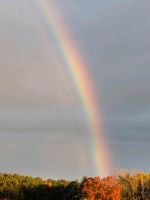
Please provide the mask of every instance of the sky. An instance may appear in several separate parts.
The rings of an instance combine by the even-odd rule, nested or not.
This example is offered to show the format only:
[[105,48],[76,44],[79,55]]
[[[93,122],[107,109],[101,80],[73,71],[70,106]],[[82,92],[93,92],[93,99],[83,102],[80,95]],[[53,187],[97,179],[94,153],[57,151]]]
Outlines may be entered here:
[[[40,176],[44,178],[64,178],[73,179],[80,178],[85,175],[90,176],[94,176],[92,163],[89,130],[89,125],[86,118],[86,114],[70,75],[64,64],[58,48],[51,33],[48,33],[42,29],[43,17],[37,8],[34,0],[0,0],[0,52],[1,56],[0,63],[0,171],[5,172],[25,174],[35,176]],[[110,155],[111,164],[110,171],[115,168],[122,168],[149,171],[150,167],[149,149],[150,145],[150,108],[149,110],[150,102],[150,58],[149,54],[150,48],[150,26],[149,22],[150,14],[150,4],[149,0],[117,0],[111,1],[97,0],[93,1],[89,0],[76,1],[64,0],[55,0],[55,4],[59,7],[59,14],[64,20],[80,54],[87,65],[87,69],[90,73],[97,97],[98,105],[101,108],[104,132]]]

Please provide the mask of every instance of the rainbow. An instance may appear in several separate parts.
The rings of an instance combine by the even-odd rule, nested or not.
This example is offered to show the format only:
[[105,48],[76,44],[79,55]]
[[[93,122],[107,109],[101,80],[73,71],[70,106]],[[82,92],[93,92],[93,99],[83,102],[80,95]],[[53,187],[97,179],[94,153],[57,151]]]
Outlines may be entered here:
[[58,9],[54,4],[55,0],[34,0],[38,9],[42,14],[43,19],[44,17],[44,26],[45,30],[49,29],[52,31],[65,64],[67,66],[79,95],[85,111],[90,129],[91,152],[93,161],[94,174],[99,176],[103,176],[107,175],[109,165],[108,162],[108,153],[106,144],[103,142],[105,141],[104,132],[102,126],[102,120],[99,112],[97,111],[98,105],[96,101],[96,96],[94,92],[94,87],[93,89],[91,78],[87,70],[86,66],[83,62],[79,54],[79,52],[76,48],[74,44],[65,22],[60,15],[60,10],[58,15]]

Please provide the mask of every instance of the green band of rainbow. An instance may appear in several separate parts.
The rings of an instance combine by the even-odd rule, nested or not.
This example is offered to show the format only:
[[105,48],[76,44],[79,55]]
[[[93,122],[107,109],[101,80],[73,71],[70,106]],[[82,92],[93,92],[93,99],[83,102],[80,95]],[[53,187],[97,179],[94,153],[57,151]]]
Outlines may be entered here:
[[108,154],[107,147],[104,141],[105,140],[104,133],[102,126],[101,114],[97,112],[97,105],[96,98],[92,84],[91,79],[85,65],[79,55],[79,53],[76,48],[72,38],[71,38],[66,25],[58,13],[58,8],[57,10],[54,4],[55,0],[34,0],[37,5],[41,11],[45,21],[46,29],[50,29],[53,33],[61,54],[64,60],[65,64],[68,68],[73,79],[85,111],[87,116],[91,134],[91,147],[93,163],[95,170],[95,175],[103,176],[107,174],[108,168],[110,167],[108,163]]

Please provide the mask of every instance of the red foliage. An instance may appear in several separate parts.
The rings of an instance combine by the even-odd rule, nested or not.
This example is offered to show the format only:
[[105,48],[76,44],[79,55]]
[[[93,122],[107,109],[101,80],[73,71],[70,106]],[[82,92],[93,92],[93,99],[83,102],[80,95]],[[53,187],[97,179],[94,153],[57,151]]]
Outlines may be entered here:
[[120,198],[120,188],[118,183],[113,177],[109,177],[102,179],[99,178],[101,177],[89,178],[84,177],[82,184],[82,193],[83,199],[92,200],[119,200]]

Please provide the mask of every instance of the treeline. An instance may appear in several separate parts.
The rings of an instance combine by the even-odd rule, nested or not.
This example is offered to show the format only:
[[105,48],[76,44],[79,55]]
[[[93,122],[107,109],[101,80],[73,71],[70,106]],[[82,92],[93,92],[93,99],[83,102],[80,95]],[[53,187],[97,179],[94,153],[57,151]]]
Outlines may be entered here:
[[28,176],[24,176],[13,174],[0,173],[0,200],[121,200],[127,200],[138,199],[142,200],[148,198],[146,199],[150,199],[150,174],[146,173],[137,173],[121,172],[111,177],[107,177],[102,179],[99,177],[91,178],[93,177],[84,177],[81,181],[75,180],[76,181],[58,180],[51,180],[53,179],[44,180],[39,177],[35,178]]
[[135,171],[127,172],[129,171],[122,171],[118,173],[117,174],[117,179],[120,186],[120,192],[121,190],[120,196],[121,194],[120,198],[123,200],[137,200],[135,199],[144,200],[150,200],[150,175],[149,173],[141,172],[140,173]]
[[[112,199],[118,199],[117,197],[119,194],[119,186],[117,182],[114,178],[110,177],[101,180],[99,177],[93,178],[89,178],[85,177],[80,181],[54,180],[49,179],[47,180],[43,180],[40,178],[34,178],[27,176],[22,176],[15,174],[11,175],[11,174],[0,173],[0,200],[4,199],[11,200],[67,200],[74,200],[88,199],[92,200],[93,199],[97,199],[101,197],[102,200],[105,199],[110,199],[112,196]],[[108,196],[109,198],[106,197]]]

